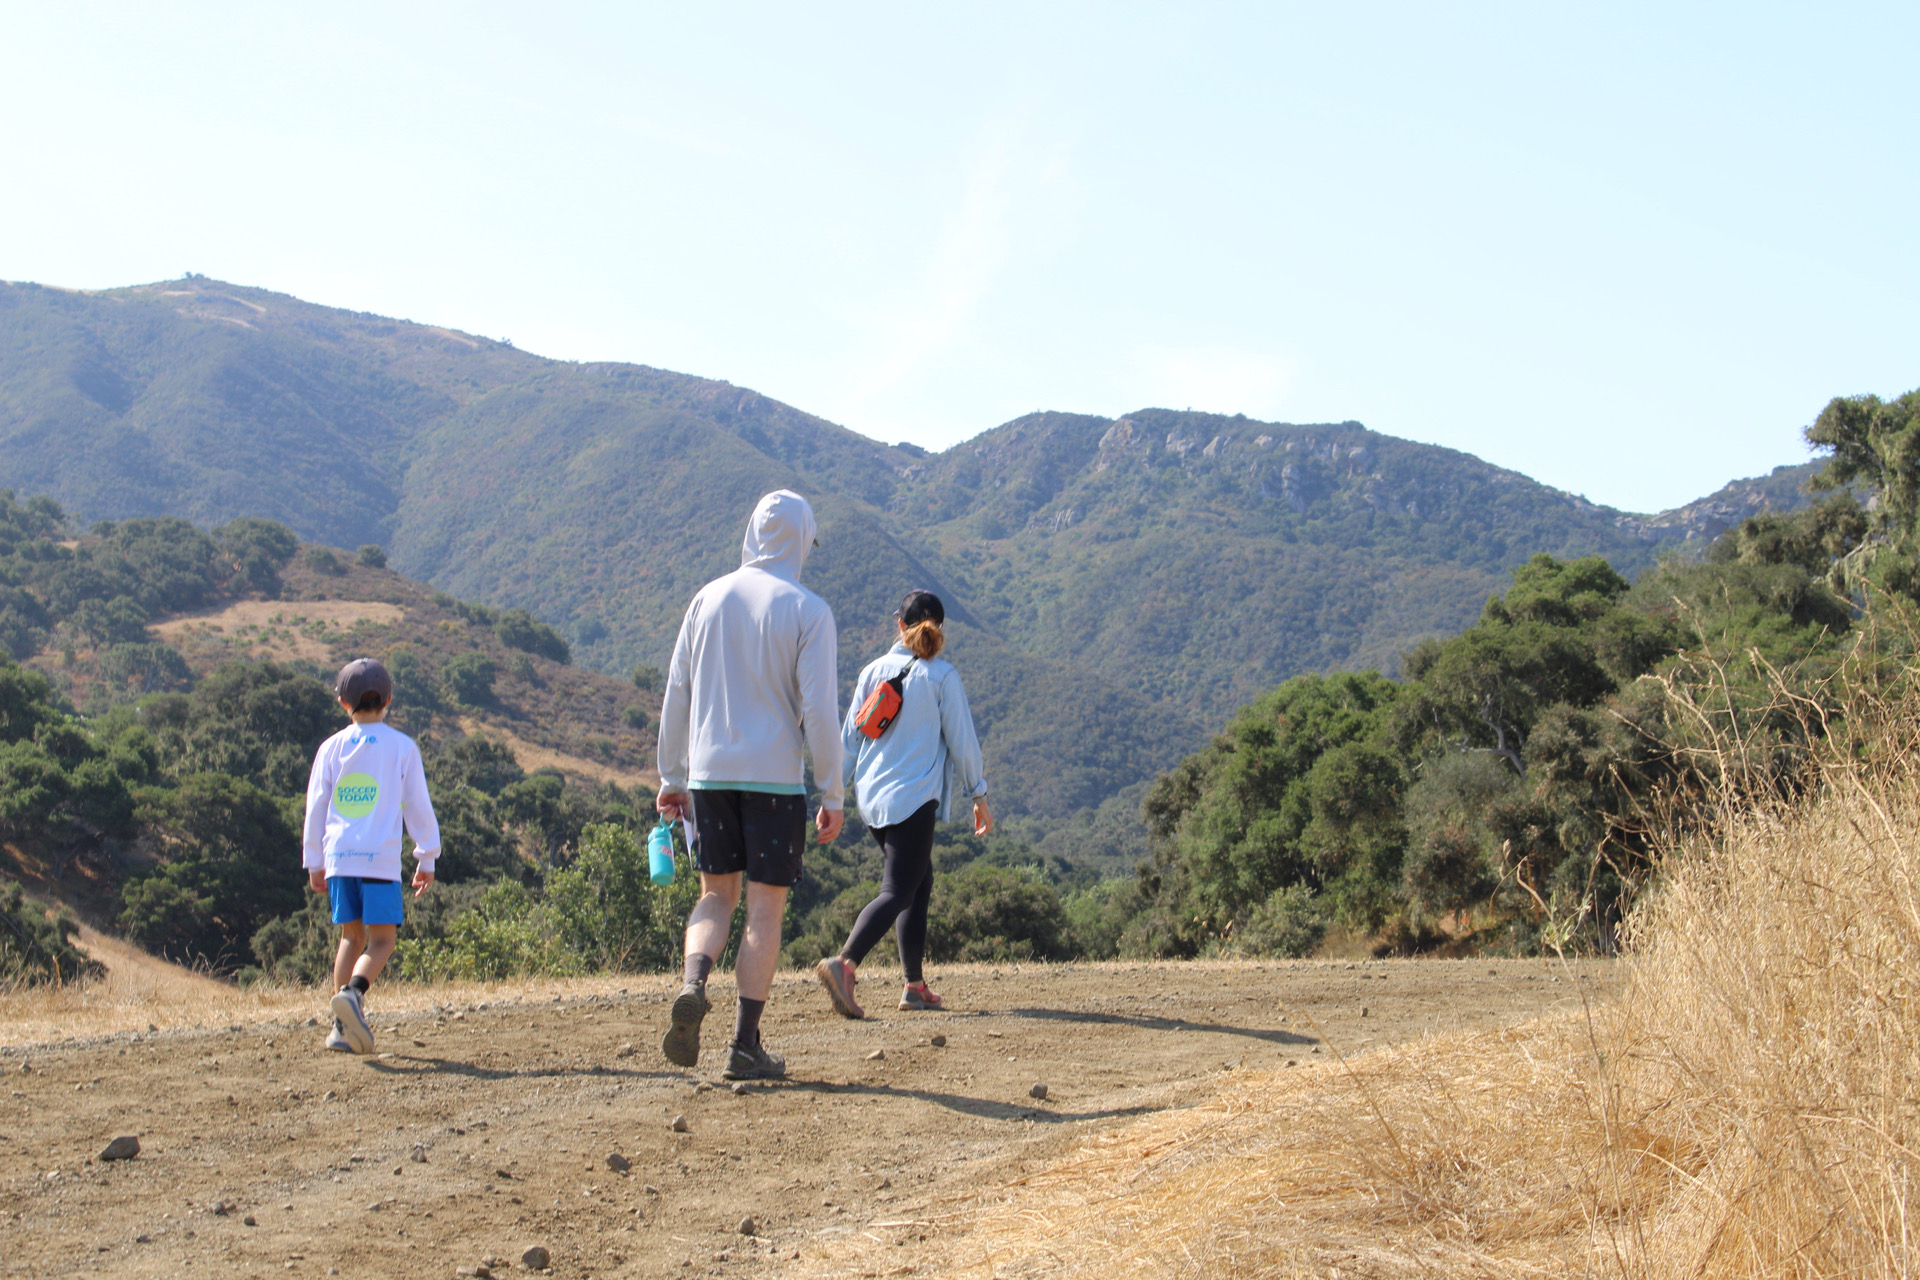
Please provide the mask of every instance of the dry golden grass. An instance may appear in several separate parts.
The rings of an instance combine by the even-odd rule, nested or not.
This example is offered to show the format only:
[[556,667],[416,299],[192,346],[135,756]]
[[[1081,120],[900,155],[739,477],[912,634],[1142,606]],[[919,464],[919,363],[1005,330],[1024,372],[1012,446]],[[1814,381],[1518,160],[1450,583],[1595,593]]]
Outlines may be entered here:
[[[1238,1083],[1201,1108],[1159,1114],[1108,1135],[991,1198],[850,1239],[809,1261],[807,1273],[973,1277],[1591,1276],[1646,1277],[1910,1277],[1919,1273],[1920,1040],[1920,751],[1881,740],[1859,762],[1834,765],[1807,801],[1749,808],[1670,853],[1664,885],[1635,919],[1623,993],[1609,1005],[1499,1033],[1456,1036]],[[1883,721],[1915,726],[1920,714]]]

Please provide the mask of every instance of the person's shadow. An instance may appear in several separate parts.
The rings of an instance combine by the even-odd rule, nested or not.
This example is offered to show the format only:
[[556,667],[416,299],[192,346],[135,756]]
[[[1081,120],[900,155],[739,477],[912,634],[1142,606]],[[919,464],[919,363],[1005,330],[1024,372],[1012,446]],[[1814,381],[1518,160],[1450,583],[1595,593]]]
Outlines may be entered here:
[[1284,1030],[1268,1030],[1213,1023],[1202,1023],[1176,1018],[1037,1008],[1017,1008],[999,1011],[1000,1016],[1049,1021],[1105,1025],[1117,1025],[1172,1032],[1202,1032],[1245,1037],[1280,1045],[1295,1046],[1311,1046],[1321,1043],[1316,1038]]

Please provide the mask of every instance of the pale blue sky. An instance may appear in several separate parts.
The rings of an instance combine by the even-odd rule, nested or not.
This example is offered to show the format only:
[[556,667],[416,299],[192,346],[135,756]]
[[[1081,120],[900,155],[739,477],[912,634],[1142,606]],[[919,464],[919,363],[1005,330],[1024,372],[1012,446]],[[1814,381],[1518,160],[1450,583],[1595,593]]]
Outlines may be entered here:
[[1455,447],[1617,507],[1657,510],[1806,454],[1797,433],[1832,395],[1920,387],[1920,104],[1910,66],[1920,27],[1915,5],[1018,5],[266,4],[10,4],[0,9],[0,278],[99,288],[199,272],[332,304],[465,328],[559,358],[628,360],[735,381],[878,438],[944,447],[1034,408],[1113,414],[1155,404],[1296,421],[1357,419],[1380,431]]

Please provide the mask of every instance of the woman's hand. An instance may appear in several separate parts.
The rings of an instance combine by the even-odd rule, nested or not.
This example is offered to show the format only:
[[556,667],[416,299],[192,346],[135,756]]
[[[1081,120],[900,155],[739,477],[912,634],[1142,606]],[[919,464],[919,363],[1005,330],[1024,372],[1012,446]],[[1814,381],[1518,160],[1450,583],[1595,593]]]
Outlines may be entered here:
[[974,835],[985,836],[990,832],[993,826],[993,819],[986,797],[980,797],[973,800]]

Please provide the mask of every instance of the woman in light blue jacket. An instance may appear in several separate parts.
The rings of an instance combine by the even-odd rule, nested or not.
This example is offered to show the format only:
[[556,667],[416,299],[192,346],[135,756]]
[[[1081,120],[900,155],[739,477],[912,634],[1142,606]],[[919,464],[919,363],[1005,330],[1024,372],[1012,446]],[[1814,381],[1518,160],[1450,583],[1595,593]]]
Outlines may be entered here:
[[[958,799],[971,800],[974,833],[985,836],[992,826],[981,752],[961,680],[952,664],[937,657],[944,644],[942,602],[931,592],[916,590],[907,594],[897,614],[900,641],[860,673],[843,727],[846,773],[861,814],[885,854],[881,892],[861,913],[839,955],[821,960],[815,968],[838,1013],[852,1019],[865,1017],[854,995],[857,965],[892,926],[907,982],[898,1007],[902,1010],[938,1009],[942,1002],[925,984],[922,967],[933,873],[931,852],[936,821],[953,819]],[[868,737],[859,726],[859,710],[879,684],[901,677],[899,713],[877,739]]]

